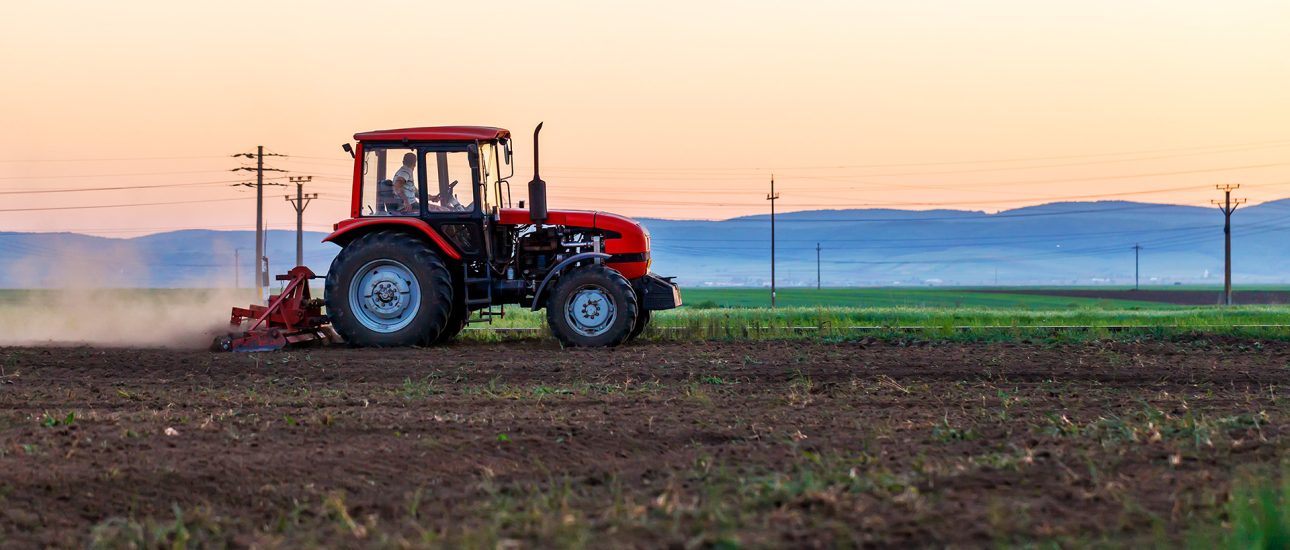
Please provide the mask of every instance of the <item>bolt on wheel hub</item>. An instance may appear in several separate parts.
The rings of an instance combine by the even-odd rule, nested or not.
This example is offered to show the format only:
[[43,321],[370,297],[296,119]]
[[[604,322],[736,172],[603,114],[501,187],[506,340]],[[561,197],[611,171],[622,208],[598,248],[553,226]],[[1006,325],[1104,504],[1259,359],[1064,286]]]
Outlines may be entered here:
[[606,332],[611,328],[616,318],[616,310],[612,299],[604,288],[593,285],[587,285],[577,289],[571,294],[566,311],[566,318],[575,331],[585,336],[597,336]]
[[395,332],[409,325],[418,312],[421,300],[420,286],[411,269],[399,262],[387,259],[371,261],[359,269],[352,280],[349,293],[351,310],[357,320],[367,329],[382,333]]

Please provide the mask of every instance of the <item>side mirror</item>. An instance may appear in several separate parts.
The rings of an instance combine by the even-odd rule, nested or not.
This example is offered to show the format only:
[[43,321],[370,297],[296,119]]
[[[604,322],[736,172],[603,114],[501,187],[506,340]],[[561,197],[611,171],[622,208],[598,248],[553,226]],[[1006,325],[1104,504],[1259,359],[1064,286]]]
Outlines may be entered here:
[[[508,179],[514,175],[514,169],[512,155],[511,143],[509,139],[503,139],[500,144],[502,148],[500,158],[501,156],[501,162],[504,166],[509,167],[509,170],[503,170],[499,166],[499,179],[504,180]],[[502,172],[508,172],[503,176]]]
[[354,151],[350,143],[345,143],[341,146],[343,150],[351,155],[351,159],[355,157]]

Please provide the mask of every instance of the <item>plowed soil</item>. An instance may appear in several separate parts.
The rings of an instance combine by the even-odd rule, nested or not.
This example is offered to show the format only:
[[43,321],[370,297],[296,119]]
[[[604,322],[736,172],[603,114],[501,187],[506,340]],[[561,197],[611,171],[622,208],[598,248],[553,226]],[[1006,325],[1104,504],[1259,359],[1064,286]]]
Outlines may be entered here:
[[1133,545],[1183,538],[1191,526],[1214,522],[1235,476],[1260,465],[1274,468],[1288,448],[1284,391],[1290,347],[1280,343],[1200,341],[1183,343],[995,344],[795,343],[638,344],[610,350],[559,350],[553,343],[461,344],[435,349],[371,350],[327,349],[259,354],[219,354],[150,349],[0,348],[0,547],[169,546],[180,539],[190,546],[496,547],[639,546],[989,546],[1040,541]]

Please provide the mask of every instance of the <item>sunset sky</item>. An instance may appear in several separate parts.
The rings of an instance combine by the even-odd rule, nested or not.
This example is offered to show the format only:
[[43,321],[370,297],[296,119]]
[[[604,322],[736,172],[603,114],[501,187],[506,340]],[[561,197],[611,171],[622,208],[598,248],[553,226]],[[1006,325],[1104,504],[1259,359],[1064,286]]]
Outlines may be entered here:
[[[1123,199],[1207,206],[1217,183],[1243,183],[1238,194],[1256,203],[1290,196],[1290,6],[1284,0],[949,1],[738,2],[23,2],[6,4],[0,22],[0,231],[73,231],[124,237],[179,228],[252,229],[254,193],[229,186],[247,178],[230,155],[260,146],[289,156],[270,165],[316,178],[310,189],[324,196],[306,212],[309,228],[320,230],[347,216],[349,159],[339,146],[360,130],[470,123],[510,128],[517,136],[516,192],[531,176],[531,127],[544,120],[543,162],[553,208],[594,208],[636,216],[715,219],[766,212],[767,181],[774,172],[783,210],[878,207],[999,210],[1057,200]],[[277,187],[266,193],[270,228],[294,227],[294,215]],[[191,184],[147,189],[78,191],[89,187]],[[34,210],[126,204],[152,206]]]

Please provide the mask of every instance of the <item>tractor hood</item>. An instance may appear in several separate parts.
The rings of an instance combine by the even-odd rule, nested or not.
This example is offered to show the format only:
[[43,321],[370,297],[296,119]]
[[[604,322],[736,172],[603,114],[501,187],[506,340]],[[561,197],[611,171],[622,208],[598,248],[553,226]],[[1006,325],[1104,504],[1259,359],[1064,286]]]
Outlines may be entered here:
[[[643,226],[630,218],[611,213],[595,211],[565,210],[550,210],[545,225],[561,225],[571,227],[579,227],[601,229],[618,233],[626,237],[630,234],[637,234],[644,236],[646,232]],[[508,225],[522,225],[531,223],[529,211],[525,209],[500,209],[500,223]]]
[[[605,239],[603,251],[614,257],[607,263],[629,279],[634,279],[645,275],[650,265],[650,244],[648,231],[639,223],[627,217],[605,212],[565,210],[550,210],[545,225],[558,225],[570,227],[593,228],[616,234]],[[526,225],[532,223],[529,211],[525,209],[502,209],[499,214],[500,223],[508,225]]]

